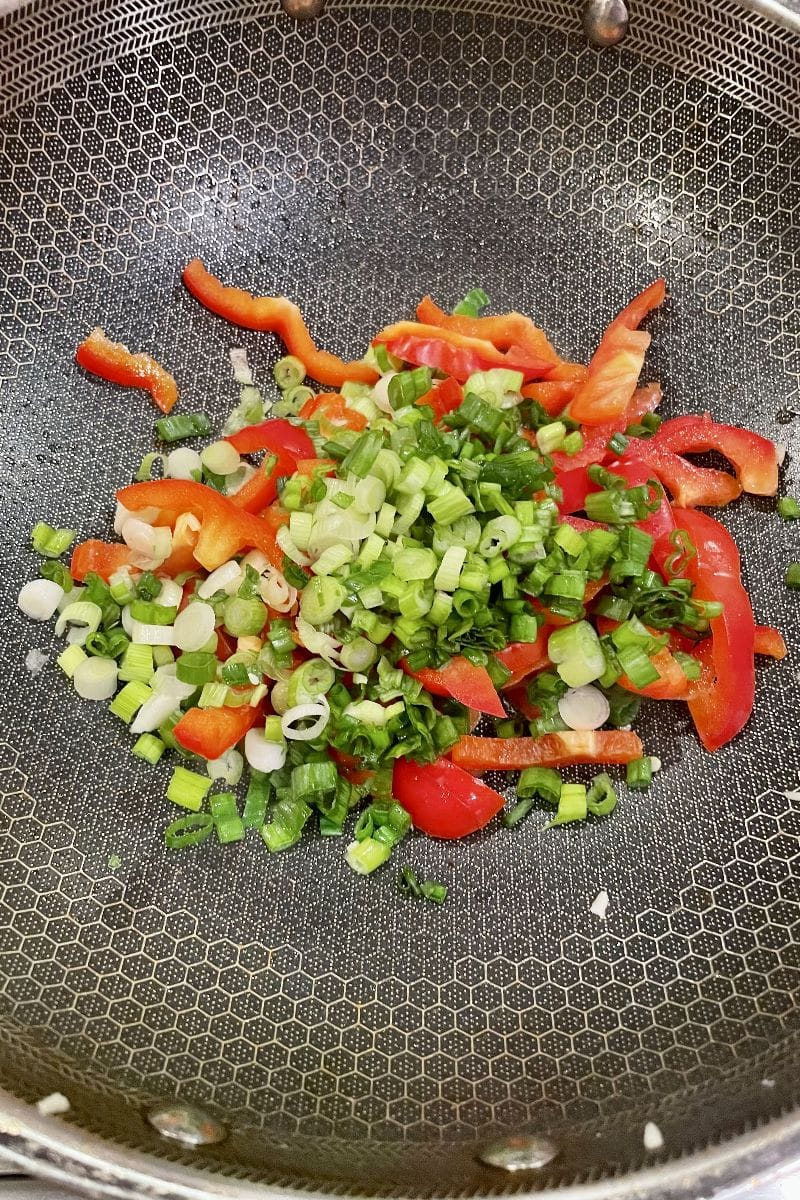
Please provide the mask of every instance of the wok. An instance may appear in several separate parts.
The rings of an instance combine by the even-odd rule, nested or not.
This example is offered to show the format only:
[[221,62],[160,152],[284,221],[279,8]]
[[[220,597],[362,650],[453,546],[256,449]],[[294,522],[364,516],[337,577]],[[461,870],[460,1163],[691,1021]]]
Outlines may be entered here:
[[[153,444],[147,399],[86,377],[72,364],[75,346],[95,324],[175,370],[187,408],[205,408],[218,425],[236,400],[226,351],[244,344],[263,384],[280,350],[272,338],[232,329],[200,308],[180,287],[180,268],[197,254],[228,282],[297,299],[322,345],[350,357],[428,290],[446,307],[480,283],[496,308],[530,311],[566,355],[586,362],[608,318],[657,274],[667,277],[671,299],[655,320],[647,376],[663,381],[666,414],[709,409],[788,445],[783,487],[795,487],[800,330],[800,19],[795,5],[674,0],[635,7],[624,45],[601,51],[585,44],[577,7],[563,0],[329,4],[321,19],[298,23],[272,2],[33,0],[0,24],[2,263],[2,675],[0,739],[0,1142],[10,1162],[100,1195],[249,1197],[288,1191],[470,1195],[555,1188],[574,1197],[697,1196],[785,1161],[800,1151],[799,891],[798,874],[797,598],[782,587],[784,563],[798,556],[797,528],[780,522],[770,501],[741,499],[722,514],[740,544],[757,617],[783,628],[792,656],[760,667],[755,715],[737,742],[711,757],[701,750],[682,708],[651,705],[642,733],[664,768],[646,797],[629,796],[611,821],[552,831],[491,829],[452,846],[415,837],[406,858],[451,887],[444,907],[408,905],[388,870],[366,882],[352,875],[329,838],[271,857],[251,843],[172,855],[163,847],[165,763],[154,769],[131,758],[124,729],[105,709],[78,701],[56,668],[51,633],[15,613],[15,593],[36,568],[28,533],[37,518],[109,537],[112,492]],[[72,1105],[61,1119],[41,1117],[31,1102],[58,1090]],[[611,897],[604,923],[589,908],[601,888]],[[32,647],[49,655],[38,675],[23,665]],[[646,1122],[661,1130],[663,1149],[644,1148]]]

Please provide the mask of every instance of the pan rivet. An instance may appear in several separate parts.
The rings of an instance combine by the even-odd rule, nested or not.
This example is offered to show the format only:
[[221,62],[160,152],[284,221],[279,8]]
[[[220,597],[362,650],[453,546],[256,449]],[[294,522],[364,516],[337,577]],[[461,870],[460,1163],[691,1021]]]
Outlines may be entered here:
[[209,1145],[221,1142],[227,1137],[227,1130],[221,1123],[200,1109],[192,1105],[174,1102],[158,1105],[147,1114],[148,1122],[165,1138],[189,1146],[198,1146]]
[[541,1169],[558,1156],[558,1148],[546,1138],[534,1135],[517,1135],[500,1139],[486,1146],[479,1154],[480,1160],[486,1164],[510,1172]]
[[606,47],[616,45],[624,38],[628,30],[628,12],[624,0],[587,0],[582,11],[583,30],[588,40],[597,47]]
[[287,15],[300,19],[313,18],[320,16],[324,7],[324,0],[281,0],[281,4],[283,9]]

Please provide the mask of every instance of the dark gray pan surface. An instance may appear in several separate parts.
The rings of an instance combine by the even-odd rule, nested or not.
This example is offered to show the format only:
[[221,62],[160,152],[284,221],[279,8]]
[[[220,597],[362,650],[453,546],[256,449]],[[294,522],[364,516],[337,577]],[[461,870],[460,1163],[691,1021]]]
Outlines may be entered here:
[[[781,626],[794,656],[760,666],[756,714],[744,736],[711,759],[700,748],[681,707],[652,706],[641,728],[665,767],[647,796],[625,795],[613,820],[539,835],[536,820],[514,833],[497,827],[452,847],[414,837],[400,857],[452,887],[444,909],[412,906],[397,895],[392,869],[366,882],[348,872],[340,844],[317,840],[273,858],[256,842],[170,856],[161,843],[171,806],[161,798],[170,767],[138,764],[115,717],[76,699],[56,668],[52,633],[15,615],[15,594],[37,565],[26,539],[35,519],[78,525],[81,536],[109,535],[113,492],[152,446],[150,401],[85,377],[71,362],[76,344],[95,323],[135,348],[148,348],[178,375],[185,409],[205,408],[220,422],[235,400],[226,350],[244,344],[264,385],[279,349],[271,338],[235,331],[200,309],[180,287],[180,268],[197,253],[227,281],[296,298],[322,343],[348,356],[360,353],[370,332],[408,312],[426,290],[446,307],[480,283],[498,310],[517,306],[541,321],[563,353],[586,361],[608,319],[637,289],[664,273],[672,298],[655,320],[646,376],[662,380],[667,415],[706,409],[788,443],[787,486],[800,489],[795,459],[800,363],[800,132],[791,80],[791,45],[751,17],[752,67],[733,98],[716,89],[730,67],[710,53],[696,79],[626,49],[600,54],[583,46],[567,7],[541,1],[513,20],[510,5],[337,7],[317,26],[296,26],[268,4],[241,21],[190,2],[176,19],[126,6],[127,39],[85,71],[44,59],[36,94],[0,124],[2,448],[3,649],[0,742],[0,1083],[29,1099],[58,1087],[73,1098],[77,1122],[126,1143],[161,1150],[137,1114],[154,1097],[178,1095],[222,1114],[239,1136],[201,1160],[237,1164],[245,1176],[371,1189],[505,1186],[505,1180],[472,1167],[474,1144],[493,1132],[550,1131],[564,1153],[539,1182],[568,1181],[641,1164],[644,1120],[657,1120],[674,1155],[789,1109],[798,1097],[800,742],[797,732],[798,601],[780,582],[799,538],[764,502],[742,499],[723,515],[741,545],[758,619]],[[36,678],[22,664],[31,646],[51,654]],[[601,887],[612,897],[604,925],[588,909]],[[758,81],[773,62],[782,81],[762,96]],[[689,55],[678,37],[673,61]]]

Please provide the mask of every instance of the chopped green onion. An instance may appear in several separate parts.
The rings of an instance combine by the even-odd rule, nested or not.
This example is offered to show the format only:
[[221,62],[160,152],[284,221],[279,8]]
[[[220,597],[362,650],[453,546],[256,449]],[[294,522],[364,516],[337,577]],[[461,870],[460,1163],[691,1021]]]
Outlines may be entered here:
[[259,598],[243,599],[238,596],[232,596],[224,603],[222,611],[224,627],[228,633],[235,637],[253,636],[261,632],[267,619],[267,608]]
[[697,680],[701,677],[702,671],[701,663],[692,655],[677,650],[673,652],[673,656],[681,667],[687,679],[692,681]]
[[79,664],[85,661],[87,656],[81,645],[73,644],[66,647],[64,651],[56,659],[57,664],[69,679],[73,678],[75,671]]
[[195,436],[207,436],[211,431],[211,425],[207,416],[201,412],[174,414],[161,418],[155,422],[155,432],[162,441],[171,443]]
[[134,680],[127,683],[117,694],[111,702],[109,706],[110,711],[120,718],[126,724],[130,724],[138,710],[153,694],[152,688],[140,680]]
[[44,561],[40,564],[39,573],[42,578],[47,579],[58,584],[66,594],[74,588],[73,580],[67,567],[63,563],[50,559]]
[[554,536],[554,542],[572,558],[576,558],[587,549],[587,543],[583,536],[571,525],[565,523],[558,526]]
[[603,772],[594,777],[586,795],[586,801],[588,812],[596,816],[606,816],[617,806],[617,795],[612,782],[607,773]]
[[300,598],[300,609],[302,617],[314,626],[322,625],[331,620],[344,601],[346,593],[342,584],[331,576],[316,576],[305,583]]
[[212,785],[211,779],[179,766],[174,769],[166,794],[167,800],[198,813],[201,808],[202,804]]
[[388,399],[393,410],[415,404],[417,400],[422,398],[431,388],[432,374],[430,368],[422,366],[409,371],[404,371],[393,375],[388,384]]
[[564,439],[560,448],[561,452],[570,457],[574,456],[580,452],[584,447],[585,442],[582,433],[578,430],[572,430]]
[[281,799],[272,809],[269,821],[261,828],[261,836],[270,852],[276,853],[291,847],[299,841],[302,831],[310,816],[312,810],[302,799]]
[[229,792],[221,792],[211,797],[209,806],[219,842],[225,844],[242,840],[245,832],[245,827],[239,815],[235,794]]
[[529,814],[533,807],[534,803],[533,798],[527,798],[518,801],[512,808],[504,811],[501,817],[502,824],[507,828],[513,828],[518,824]]
[[329,692],[335,681],[335,671],[328,663],[319,658],[314,658],[305,662],[293,672],[288,682],[287,700],[290,707],[315,700]]
[[311,803],[318,797],[332,792],[336,789],[338,776],[336,765],[332,761],[328,760],[323,762],[310,762],[302,763],[293,768],[291,776],[291,786],[293,798]]
[[297,357],[290,355],[282,358],[276,363],[273,369],[273,376],[280,389],[285,392],[297,387],[303,383],[307,373],[305,364]]
[[64,528],[54,528],[43,522],[38,522],[34,527],[31,534],[31,542],[35,551],[47,558],[57,559],[66,551],[76,536],[76,530]]
[[579,687],[599,679],[605,669],[605,658],[596,631],[586,620],[578,622],[555,630],[550,635],[548,641],[548,656],[557,668],[559,676],[570,687]]
[[[218,665],[218,660],[214,654],[201,651],[183,652],[176,661],[176,678],[181,682],[200,686],[215,679]],[[249,677],[242,682],[249,683]]]
[[422,898],[422,891],[414,871],[410,866],[404,865],[401,869],[398,879],[398,885],[402,894],[416,898]]
[[785,570],[784,580],[787,587],[794,590],[800,589],[800,562],[791,562]]
[[628,439],[623,433],[615,432],[609,440],[607,444],[607,450],[618,458],[622,456],[627,448],[629,443]]
[[490,302],[489,298],[485,291],[479,286],[470,290],[458,304],[453,308],[453,315],[462,315],[470,317],[478,317],[482,311]]
[[367,431],[360,436],[342,462],[340,470],[343,474],[351,473],[362,479],[368,475],[375,462],[383,443],[383,435],[376,431]]
[[386,862],[391,854],[391,846],[372,837],[367,837],[362,840],[352,842],[348,845],[345,856],[347,864],[357,874],[366,875],[371,873]]
[[245,828],[260,828],[265,824],[268,803],[271,792],[270,776],[257,770],[251,770],[249,786],[245,798],[242,820]]
[[146,571],[139,578],[136,584],[136,596],[140,599],[146,601],[151,601],[156,599],[160,594],[162,590],[162,581],[150,571]]
[[800,504],[793,496],[786,496],[780,498],[777,502],[776,508],[779,515],[783,520],[793,520],[800,519]]
[[168,848],[173,849],[180,849],[202,843],[212,832],[214,828],[213,818],[209,815],[204,813],[194,813],[177,819],[168,826],[164,832],[165,841]]
[[132,754],[154,765],[159,761],[166,748],[165,743],[156,735],[149,733],[143,733],[139,737],[131,750]]
[[547,828],[585,819],[588,810],[587,803],[587,790],[585,785],[577,783],[563,783],[561,787],[557,813],[547,824]]
[[163,457],[159,453],[151,452],[143,456],[135,475],[135,482],[144,482],[151,480],[152,470],[155,463]]
[[635,790],[646,790],[652,782],[652,761],[649,755],[627,763],[626,774],[626,781],[628,788]]
[[567,432],[566,426],[560,420],[539,428],[535,434],[537,446],[542,454],[550,454],[559,449],[562,445]]
[[130,615],[133,620],[149,625],[168,626],[173,624],[177,615],[177,607],[162,605],[149,601],[136,598],[130,605]]
[[438,904],[442,904],[446,898],[448,889],[446,885],[441,884],[434,881],[424,881],[419,885],[423,898]]
[[518,800],[532,800],[539,797],[549,804],[554,806],[558,804],[562,788],[562,781],[558,771],[551,768],[537,767],[531,767],[522,771],[516,788]]

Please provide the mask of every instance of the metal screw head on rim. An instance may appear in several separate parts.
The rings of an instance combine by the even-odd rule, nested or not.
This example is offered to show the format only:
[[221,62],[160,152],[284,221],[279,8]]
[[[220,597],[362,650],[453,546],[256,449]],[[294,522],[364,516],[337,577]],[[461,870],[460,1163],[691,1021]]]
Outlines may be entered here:
[[177,1102],[167,1102],[153,1108],[147,1114],[148,1121],[159,1134],[166,1139],[177,1142],[185,1146],[202,1146],[220,1143],[227,1137],[228,1131],[222,1123],[195,1106]]
[[542,1169],[559,1155],[559,1150],[549,1139],[536,1135],[522,1134],[499,1139],[483,1148],[478,1155],[479,1159],[487,1165],[509,1172]]
[[587,0],[582,11],[582,22],[585,35],[592,44],[599,47],[613,46],[621,42],[628,32],[628,10],[623,0]]

